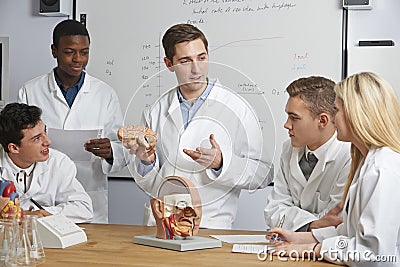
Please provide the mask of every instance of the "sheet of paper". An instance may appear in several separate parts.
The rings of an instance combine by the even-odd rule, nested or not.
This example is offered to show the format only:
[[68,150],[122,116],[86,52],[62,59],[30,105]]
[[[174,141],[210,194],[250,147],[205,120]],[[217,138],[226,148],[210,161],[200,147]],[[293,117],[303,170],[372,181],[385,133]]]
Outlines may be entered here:
[[52,142],[51,147],[60,151],[64,153],[69,156],[72,160],[77,161],[90,161],[92,158],[92,153],[88,152],[84,149],[84,144],[89,140],[97,138],[101,131],[100,129],[92,130],[66,130],[50,128],[48,130],[48,135]]
[[269,243],[269,240],[266,239],[265,235],[209,235],[212,237],[220,240],[223,242],[229,243],[231,244],[238,243],[236,244],[249,243]]
[[238,253],[257,254],[261,252],[267,253],[265,252],[269,251],[267,250],[272,248],[275,246],[269,245],[251,244],[233,244],[232,251],[232,252],[237,253]]

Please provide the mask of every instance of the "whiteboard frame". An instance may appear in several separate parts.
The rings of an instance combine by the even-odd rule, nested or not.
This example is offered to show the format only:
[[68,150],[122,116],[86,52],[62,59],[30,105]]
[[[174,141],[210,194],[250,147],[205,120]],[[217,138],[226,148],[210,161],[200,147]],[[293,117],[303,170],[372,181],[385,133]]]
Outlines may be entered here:
[[0,87],[0,111],[8,101],[9,99],[9,37],[0,37],[1,56],[0,69],[1,80]]

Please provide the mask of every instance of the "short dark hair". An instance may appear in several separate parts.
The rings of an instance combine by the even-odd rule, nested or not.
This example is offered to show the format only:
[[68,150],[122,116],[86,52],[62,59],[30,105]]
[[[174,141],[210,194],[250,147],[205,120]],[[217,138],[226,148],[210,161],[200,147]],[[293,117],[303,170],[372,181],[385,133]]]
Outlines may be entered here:
[[24,136],[21,130],[32,128],[36,126],[41,120],[42,110],[35,106],[30,106],[26,104],[18,103],[11,103],[6,105],[0,113],[0,142],[6,152],[9,152],[8,148],[8,144],[13,143],[19,146]]
[[61,36],[69,36],[80,35],[87,36],[89,40],[89,44],[90,43],[90,39],[89,34],[86,27],[82,24],[75,20],[70,19],[62,21],[58,24],[57,24],[53,31],[53,44],[57,49],[58,47]]
[[165,33],[163,37],[162,42],[166,57],[172,62],[172,59],[175,54],[175,45],[179,43],[193,41],[200,38],[202,40],[207,52],[208,52],[208,42],[205,36],[202,31],[201,31],[196,27],[190,24],[176,24],[168,29]]
[[311,77],[297,79],[290,84],[286,89],[290,97],[294,97],[299,96],[304,102],[311,113],[316,116],[322,113],[326,113],[332,116],[336,115],[335,98],[336,95],[334,90],[335,82],[326,78],[317,76],[309,76]]

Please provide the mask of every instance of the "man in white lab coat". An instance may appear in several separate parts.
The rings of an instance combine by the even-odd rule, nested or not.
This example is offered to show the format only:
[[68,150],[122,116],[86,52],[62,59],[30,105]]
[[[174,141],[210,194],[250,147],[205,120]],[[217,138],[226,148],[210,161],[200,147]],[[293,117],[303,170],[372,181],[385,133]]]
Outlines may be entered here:
[[190,180],[199,190],[203,211],[200,227],[230,229],[235,219],[239,196],[242,189],[252,190],[265,187],[271,181],[273,174],[272,160],[267,156],[258,119],[254,111],[246,101],[238,95],[220,85],[216,80],[208,79],[208,43],[203,33],[193,25],[179,24],[168,29],[163,38],[163,44],[166,55],[164,62],[171,72],[175,72],[179,86],[165,93],[144,113],[143,124],[157,133],[158,139],[156,147],[150,150],[140,143],[123,142],[136,157],[131,163],[130,169],[135,173],[136,182],[155,198],[161,179],[171,175],[177,175]]
[[342,218],[339,213],[342,209],[339,205],[343,192],[343,188],[350,170],[350,144],[338,141],[336,137],[336,130],[333,120],[336,112],[335,103],[334,82],[326,78],[313,76],[306,78],[301,78],[291,83],[286,89],[289,95],[285,111],[289,116],[284,126],[288,131],[290,139],[283,144],[279,170],[274,180],[274,189],[268,197],[268,202],[264,212],[267,225],[271,227],[278,226],[296,231],[309,231],[313,229],[332,225],[336,226],[342,222]]
[[69,130],[102,130],[101,138],[88,140],[85,145],[85,149],[96,156],[94,160],[86,162],[75,162],[77,167],[77,177],[93,200],[94,216],[92,222],[99,223],[108,223],[108,187],[106,173],[117,171],[125,164],[121,145],[117,141],[116,131],[122,126],[122,114],[118,98],[114,90],[107,84],[87,74],[84,70],[88,62],[90,39],[87,29],[77,21],[71,20],[66,20],[59,23],[53,31],[53,42],[51,49],[53,57],[57,59],[58,66],[49,73],[34,79],[24,84],[19,93],[18,101],[32,105],[39,106],[43,111],[42,121],[50,128]]
[[[0,171],[1,179],[13,182],[19,195],[20,204],[26,214],[35,214],[41,217],[56,214],[62,214],[76,223],[89,222],[93,216],[92,202],[89,196],[76,178],[76,168],[74,164],[65,154],[50,148],[51,142],[46,133],[46,126],[41,120],[41,110],[35,106],[29,106],[25,104],[10,103],[0,112],[0,142],[2,146],[0,150]],[[41,210],[34,201],[40,205]]]

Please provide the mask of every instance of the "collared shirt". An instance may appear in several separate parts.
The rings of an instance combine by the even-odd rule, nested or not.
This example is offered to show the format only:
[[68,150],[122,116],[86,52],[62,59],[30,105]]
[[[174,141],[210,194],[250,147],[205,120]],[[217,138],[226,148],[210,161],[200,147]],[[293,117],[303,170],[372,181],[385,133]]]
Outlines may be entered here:
[[32,177],[33,171],[36,165],[36,163],[33,164],[27,168],[24,169],[17,166],[15,164],[11,159],[8,154],[9,153],[5,153],[7,162],[11,168],[14,175],[18,184],[22,190],[20,190],[26,193],[29,189],[32,181]]
[[318,157],[316,151],[318,151],[318,150],[320,147],[315,150],[315,151],[311,151],[308,147],[307,145],[305,148],[305,152],[304,152],[307,162],[309,159],[309,153],[315,154],[314,155],[318,160]]
[[71,108],[72,105],[76,97],[84,82],[85,74],[84,70],[83,72],[82,70],[81,76],[79,80],[76,84],[69,88],[65,88],[65,87],[62,83],[57,74],[56,69],[54,69],[54,74],[56,82],[60,89],[70,108]]
[[308,159],[308,153],[311,152],[315,155],[317,159],[318,159],[322,158],[324,154],[326,154],[328,148],[332,142],[336,139],[337,133],[335,132],[329,140],[319,147],[316,150],[312,151],[306,146],[304,152],[300,155],[299,156],[300,159],[304,153],[305,153],[306,157],[307,161]]
[[184,129],[186,129],[188,125],[191,121],[197,112],[206,100],[212,89],[215,83],[215,81],[210,81],[207,79],[208,84],[206,88],[202,94],[192,103],[191,103],[183,97],[182,93],[181,93],[180,89],[177,90],[178,98],[180,105],[182,116],[184,124]]

